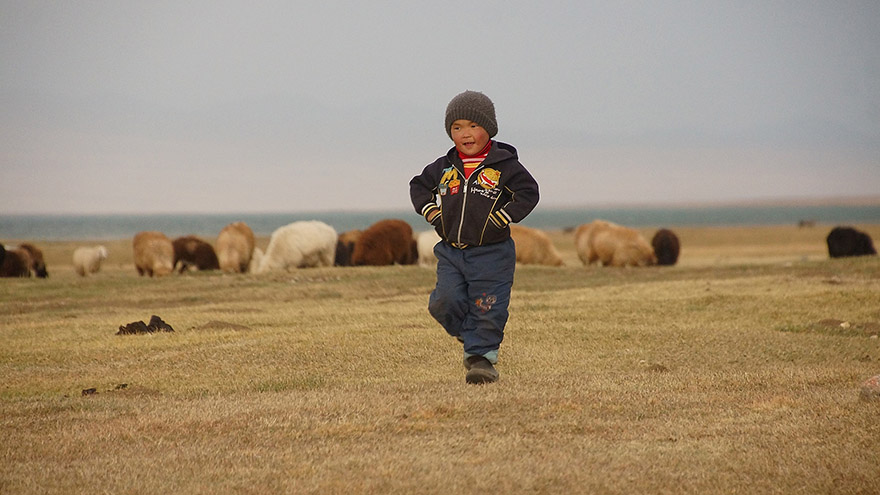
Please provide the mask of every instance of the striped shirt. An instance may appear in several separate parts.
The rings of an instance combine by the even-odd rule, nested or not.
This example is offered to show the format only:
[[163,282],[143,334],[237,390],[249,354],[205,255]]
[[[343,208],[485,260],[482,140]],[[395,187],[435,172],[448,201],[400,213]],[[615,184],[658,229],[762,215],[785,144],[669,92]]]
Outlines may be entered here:
[[464,178],[467,180],[471,174],[482,162],[487,156],[493,142],[490,140],[481,152],[475,155],[465,155],[459,151],[458,153],[463,163],[464,169]]

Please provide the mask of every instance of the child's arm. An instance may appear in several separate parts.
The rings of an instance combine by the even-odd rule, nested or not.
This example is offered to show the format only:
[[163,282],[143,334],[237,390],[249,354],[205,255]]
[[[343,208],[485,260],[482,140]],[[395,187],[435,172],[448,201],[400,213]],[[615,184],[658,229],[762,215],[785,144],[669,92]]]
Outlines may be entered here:
[[439,179],[433,171],[437,168],[432,164],[426,167],[420,175],[414,176],[410,182],[410,192],[411,200],[416,212],[424,217],[429,223],[433,224],[440,216],[440,206],[436,204],[437,184]]
[[517,223],[523,220],[535,207],[539,200],[539,193],[538,184],[528,171],[521,164],[519,169],[504,186],[506,191],[511,195],[511,200],[490,215],[490,219],[497,227],[502,228],[506,227],[510,223]]

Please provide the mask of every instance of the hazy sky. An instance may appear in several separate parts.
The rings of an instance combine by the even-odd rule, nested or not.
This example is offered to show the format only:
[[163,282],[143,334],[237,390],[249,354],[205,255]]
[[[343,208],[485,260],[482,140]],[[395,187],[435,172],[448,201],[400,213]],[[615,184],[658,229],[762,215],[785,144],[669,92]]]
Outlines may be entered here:
[[496,104],[500,140],[514,145],[541,187],[543,207],[628,203],[669,203],[815,197],[880,195],[880,2],[875,0],[637,1],[355,1],[349,2],[177,1],[0,1],[0,213],[232,212],[409,209],[408,180],[453,145],[442,128],[446,103],[465,88],[485,92]]

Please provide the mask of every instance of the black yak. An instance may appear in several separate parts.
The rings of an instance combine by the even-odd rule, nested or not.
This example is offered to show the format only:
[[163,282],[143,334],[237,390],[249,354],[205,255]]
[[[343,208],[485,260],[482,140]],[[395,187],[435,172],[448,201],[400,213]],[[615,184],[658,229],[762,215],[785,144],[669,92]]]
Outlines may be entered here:
[[655,254],[657,258],[657,264],[669,266],[676,264],[680,250],[680,241],[674,232],[665,228],[661,228],[654,235],[651,242]]
[[868,234],[847,226],[838,226],[833,229],[826,238],[829,254],[831,258],[872,255],[877,254],[870,237]]

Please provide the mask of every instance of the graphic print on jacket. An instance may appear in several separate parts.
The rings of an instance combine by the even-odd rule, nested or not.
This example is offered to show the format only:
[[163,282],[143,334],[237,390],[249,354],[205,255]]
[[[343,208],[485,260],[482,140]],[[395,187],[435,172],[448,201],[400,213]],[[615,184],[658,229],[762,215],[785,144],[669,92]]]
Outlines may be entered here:
[[497,200],[501,193],[501,192],[497,187],[500,181],[501,173],[497,170],[490,168],[482,170],[478,175],[477,184],[482,188],[478,189],[475,185],[472,189],[472,193],[479,194],[493,201]]

